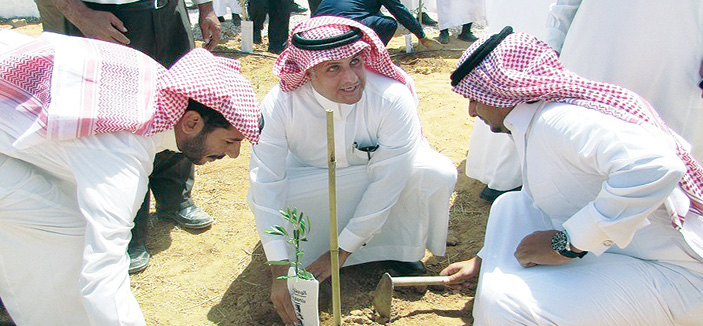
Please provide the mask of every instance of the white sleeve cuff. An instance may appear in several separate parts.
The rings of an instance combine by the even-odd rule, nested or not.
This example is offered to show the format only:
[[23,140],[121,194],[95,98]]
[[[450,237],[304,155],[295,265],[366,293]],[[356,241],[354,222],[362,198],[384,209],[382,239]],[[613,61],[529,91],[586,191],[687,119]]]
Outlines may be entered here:
[[592,202],[580,210],[565,222],[562,224],[568,234],[571,245],[580,250],[588,251],[598,256],[611,247],[614,243],[605,232],[602,231],[595,222],[594,215],[598,215]]
[[292,260],[288,255],[287,247],[288,245],[286,241],[282,240],[273,240],[267,242],[263,244],[263,246],[266,256],[267,261],[271,261]]
[[205,3],[212,2],[212,0],[192,0],[193,4],[197,5]]
[[341,233],[338,240],[338,245],[341,249],[351,253],[355,252],[365,244],[366,240],[357,236],[351,232],[346,229],[344,229]]

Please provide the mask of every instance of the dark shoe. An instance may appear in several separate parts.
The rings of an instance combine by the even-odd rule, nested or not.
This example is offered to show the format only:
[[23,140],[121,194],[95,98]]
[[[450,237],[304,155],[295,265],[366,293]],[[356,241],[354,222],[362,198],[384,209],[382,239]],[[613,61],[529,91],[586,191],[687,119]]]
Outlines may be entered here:
[[427,274],[427,269],[421,261],[406,262],[402,261],[386,261],[384,265],[389,270],[389,274],[393,276],[418,276]]
[[505,193],[511,191],[518,191],[522,188],[521,187],[517,187],[517,188],[505,191],[496,190],[488,187],[489,186],[485,186],[481,192],[479,196],[479,197],[492,203],[496,198]]
[[301,6],[296,3],[291,1],[292,2],[291,7],[291,12],[294,13],[303,13],[307,11],[308,9]]
[[233,12],[232,17],[232,21],[234,25],[238,27],[241,26],[241,18],[238,14],[234,14]]
[[462,29],[461,33],[457,36],[459,38],[458,39],[469,42],[473,42],[477,40],[478,38],[471,31],[471,29],[472,23],[469,23],[462,25]]
[[9,314],[6,310],[1,300],[0,303],[0,325],[5,326],[15,326],[15,324]]
[[150,259],[150,255],[147,251],[145,245],[140,245],[133,248],[128,248],[128,251],[127,251],[130,261],[129,269],[128,270],[129,274],[132,274],[140,272],[146,269],[148,265]]
[[468,42],[473,42],[477,40],[478,38],[470,32],[467,34],[460,34],[456,37],[460,40]]
[[441,44],[447,44],[450,42],[449,39],[449,34],[448,29],[443,29],[445,30],[440,30],[440,32],[438,40]]
[[221,16],[216,17],[218,18],[218,21],[222,23],[225,22],[225,18]]
[[214,219],[202,210],[194,205],[184,208],[179,211],[171,211],[159,212],[159,214],[162,218],[173,219],[181,228],[196,229],[200,229],[208,227],[214,222]]
[[262,43],[262,39],[261,32],[260,30],[258,31],[254,31],[253,34],[253,43],[256,44],[260,44]]
[[438,22],[432,19],[426,12],[422,12],[422,13],[420,17],[418,17],[419,22],[420,20],[422,24],[429,26],[435,26],[439,23]]

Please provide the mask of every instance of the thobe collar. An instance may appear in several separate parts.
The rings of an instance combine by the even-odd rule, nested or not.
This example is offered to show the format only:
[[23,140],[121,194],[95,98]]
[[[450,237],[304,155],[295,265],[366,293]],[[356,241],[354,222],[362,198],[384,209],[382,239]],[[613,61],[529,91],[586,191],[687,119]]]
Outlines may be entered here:
[[[352,104],[348,104],[338,103],[326,98],[321,94],[315,90],[311,83],[308,83],[311,90],[316,100],[324,110],[330,110],[334,112],[335,119],[345,119],[351,112],[356,106],[356,104],[362,101],[361,98],[359,102]],[[365,89],[362,93],[362,100],[365,96]]]
[[[536,115],[537,111],[544,107],[546,102],[542,101],[534,103],[525,103],[517,105],[504,119],[504,125],[511,133],[510,135],[515,144],[519,158],[521,163],[522,175],[523,180],[526,180],[526,162],[525,158],[526,148],[526,141],[533,119]],[[527,182],[523,181],[523,191],[529,196],[533,198]]]
[[182,152],[178,149],[174,128],[163,132],[156,135],[161,137],[158,144],[158,153],[164,150],[168,150],[179,153]]
[[511,131],[511,135],[524,137],[528,130],[531,122],[536,113],[547,102],[541,101],[534,103],[525,103],[517,105],[504,119],[504,124],[507,129]]

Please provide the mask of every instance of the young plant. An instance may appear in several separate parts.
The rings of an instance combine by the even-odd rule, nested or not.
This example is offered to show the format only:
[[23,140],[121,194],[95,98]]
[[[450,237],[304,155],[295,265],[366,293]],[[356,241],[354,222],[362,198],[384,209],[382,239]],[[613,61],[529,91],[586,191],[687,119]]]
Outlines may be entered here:
[[[289,245],[293,246],[295,253],[295,260],[291,262],[285,261],[267,261],[266,264],[273,265],[292,265],[295,269],[295,277],[307,280],[314,280],[314,276],[308,271],[304,267],[301,262],[304,252],[300,245],[300,241],[307,241],[306,237],[310,229],[310,219],[302,212],[298,213],[296,207],[291,210],[288,206],[285,211],[281,209],[279,212],[287,222],[291,225],[292,235],[283,227],[279,225],[274,225],[272,230],[265,230],[266,233],[285,237]],[[280,279],[286,279],[294,276],[283,275],[278,277]]]

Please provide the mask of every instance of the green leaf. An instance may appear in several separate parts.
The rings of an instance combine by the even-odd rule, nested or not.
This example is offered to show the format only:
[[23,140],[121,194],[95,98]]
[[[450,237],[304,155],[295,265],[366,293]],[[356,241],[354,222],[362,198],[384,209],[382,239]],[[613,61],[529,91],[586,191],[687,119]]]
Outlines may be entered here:
[[266,261],[265,263],[269,265],[290,265],[293,263],[289,261]]
[[265,233],[275,235],[282,236],[286,235],[278,231],[274,230],[265,230]]

